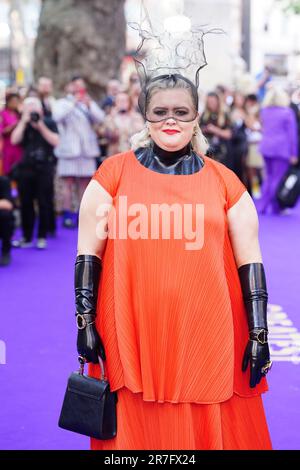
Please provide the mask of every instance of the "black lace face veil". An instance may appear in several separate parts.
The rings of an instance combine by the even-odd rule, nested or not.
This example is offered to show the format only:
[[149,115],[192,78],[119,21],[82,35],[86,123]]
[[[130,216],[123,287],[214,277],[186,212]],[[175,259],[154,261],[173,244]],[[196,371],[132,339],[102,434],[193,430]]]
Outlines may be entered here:
[[146,120],[146,113],[150,97],[150,90],[155,87],[160,88],[172,88],[178,86],[189,90],[196,110],[198,110],[198,97],[199,73],[207,64],[204,46],[204,38],[206,34],[213,33],[224,33],[219,29],[215,29],[205,30],[205,26],[191,28],[188,30],[171,32],[161,28],[154,29],[148,12],[142,0],[141,5],[141,14],[140,23],[128,22],[130,27],[138,31],[141,41],[138,47],[134,58],[137,72],[141,83],[141,91],[138,102],[140,109]]

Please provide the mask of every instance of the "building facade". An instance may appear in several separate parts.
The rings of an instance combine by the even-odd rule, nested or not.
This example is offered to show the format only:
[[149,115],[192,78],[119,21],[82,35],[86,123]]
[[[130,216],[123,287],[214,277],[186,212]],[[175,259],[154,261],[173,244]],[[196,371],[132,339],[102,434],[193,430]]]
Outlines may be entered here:
[[251,0],[252,11],[251,12],[251,40],[252,44],[251,55],[251,73],[255,74],[261,71],[265,65],[270,66],[273,73],[278,80],[287,81],[293,83],[300,83],[300,15],[288,14],[283,11],[282,3],[274,0],[265,0],[262,2],[259,0]]

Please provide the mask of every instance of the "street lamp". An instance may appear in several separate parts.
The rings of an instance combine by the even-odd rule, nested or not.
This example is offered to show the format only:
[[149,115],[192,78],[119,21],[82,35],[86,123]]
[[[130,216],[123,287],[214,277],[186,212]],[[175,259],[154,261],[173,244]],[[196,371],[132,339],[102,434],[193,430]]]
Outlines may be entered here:
[[242,22],[241,26],[242,34],[242,45],[241,50],[242,48],[241,54],[247,65],[247,69],[249,72],[251,65],[251,0],[242,0]]

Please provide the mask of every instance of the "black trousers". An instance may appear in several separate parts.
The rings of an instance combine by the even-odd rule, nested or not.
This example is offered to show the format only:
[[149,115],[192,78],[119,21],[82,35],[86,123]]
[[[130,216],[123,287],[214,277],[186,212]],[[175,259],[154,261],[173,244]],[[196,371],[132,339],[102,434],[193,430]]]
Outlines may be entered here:
[[237,146],[232,146],[232,151],[233,165],[232,169],[242,182],[244,181],[245,165],[245,161],[247,153],[247,147],[245,150],[245,146],[241,146],[235,145]]
[[20,198],[20,202],[22,226],[23,236],[26,241],[32,241],[36,217],[34,203],[37,202],[39,215],[38,234],[38,238],[46,238],[47,232],[49,229],[49,222],[51,217],[51,213],[53,201],[54,187],[54,166],[49,163],[45,163],[38,166],[23,166],[20,170],[18,181],[18,190]]
[[9,253],[11,249],[11,239],[13,234],[14,228],[14,220],[13,211],[11,210],[7,210],[1,209],[0,212],[0,239],[2,239],[2,254]]
[[56,232],[57,226],[56,219],[55,198],[55,193],[54,182],[56,169],[54,165],[53,170],[53,182],[51,190],[51,194],[49,200],[49,204],[48,225],[48,231],[53,234]]

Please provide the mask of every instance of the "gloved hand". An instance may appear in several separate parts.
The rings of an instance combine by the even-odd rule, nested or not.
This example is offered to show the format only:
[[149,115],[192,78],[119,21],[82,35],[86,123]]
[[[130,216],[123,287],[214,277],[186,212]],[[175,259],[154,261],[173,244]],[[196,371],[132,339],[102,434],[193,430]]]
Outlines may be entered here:
[[[106,359],[104,347],[101,339],[97,331],[94,323],[88,323],[84,329],[78,329],[77,344],[77,350],[79,355],[85,358],[85,362],[99,363],[98,356],[99,356],[104,360]],[[85,315],[84,317],[90,317]]]
[[240,267],[238,270],[243,296],[247,313],[247,317],[249,333],[249,339],[245,351],[242,364],[242,371],[246,371],[250,362],[250,387],[253,388],[258,384],[263,376],[267,374],[271,367],[270,355],[268,343],[267,308],[267,304],[268,298],[264,268],[262,263],[250,263]]
[[[245,372],[250,362],[250,387],[253,388],[259,383],[262,377],[266,374],[270,367],[267,367],[266,373],[265,371],[264,373],[266,365],[270,364],[270,355],[268,342],[262,344],[259,340],[255,339],[249,339],[243,358],[242,369]],[[264,336],[267,330],[257,330],[254,334],[254,336],[252,332],[249,337],[257,337],[257,333],[260,332],[258,337],[259,339],[263,333]]]
[[84,358],[86,362],[99,363],[98,356],[105,360],[106,356],[102,340],[99,335],[95,325],[96,312],[101,266],[101,261],[97,256],[91,255],[80,255],[76,257],[75,270],[75,292],[76,314],[77,328],[78,326],[77,346],[78,354]]

